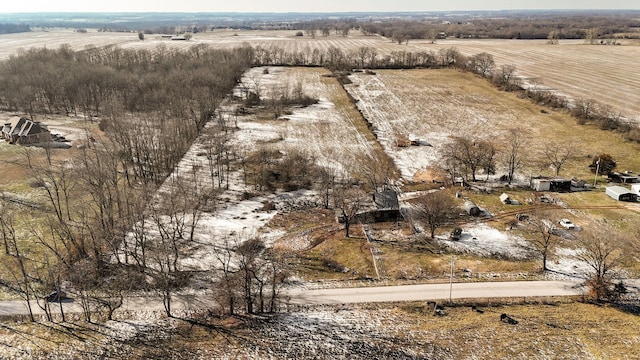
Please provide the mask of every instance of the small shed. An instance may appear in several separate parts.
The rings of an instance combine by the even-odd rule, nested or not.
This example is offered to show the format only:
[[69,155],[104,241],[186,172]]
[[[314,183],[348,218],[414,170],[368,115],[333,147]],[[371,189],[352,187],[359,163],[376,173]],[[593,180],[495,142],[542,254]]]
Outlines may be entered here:
[[472,216],[479,216],[481,212],[479,208],[476,204],[469,200],[466,200],[464,204],[464,208],[467,213]]
[[534,191],[567,192],[571,192],[571,180],[567,179],[559,178],[538,177],[531,179],[530,185]]
[[501,199],[499,200],[505,204],[511,204],[511,199],[509,195],[505,193],[502,193],[499,198]]
[[640,183],[640,177],[625,173],[614,172],[608,175],[608,179],[613,182],[622,183],[630,183],[628,184],[636,183]]
[[610,186],[606,188],[606,194],[615,200],[620,201],[628,201],[632,202],[637,201],[638,195],[626,188],[621,186]]
[[538,191],[549,191],[550,189],[551,181],[550,179],[542,178],[535,178],[531,180],[531,186],[533,190]]

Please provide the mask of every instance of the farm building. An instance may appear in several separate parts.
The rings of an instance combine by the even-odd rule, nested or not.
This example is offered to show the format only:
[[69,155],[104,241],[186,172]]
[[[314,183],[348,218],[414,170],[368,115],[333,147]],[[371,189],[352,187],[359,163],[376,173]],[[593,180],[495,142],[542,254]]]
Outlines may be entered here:
[[520,205],[520,202],[517,200],[512,199],[509,194],[503,193],[502,193],[499,198],[502,203],[510,205]]
[[[402,221],[402,216],[400,210],[399,202],[397,193],[394,191],[389,190],[389,191],[374,192],[373,197],[375,205],[375,209],[369,207],[361,212],[357,213],[353,219],[353,223],[360,223],[365,224],[369,223],[393,221]],[[338,214],[337,217],[339,223],[344,223],[345,219],[342,215]]]
[[538,177],[536,178],[532,178],[530,185],[533,190],[538,191],[566,192],[571,192],[571,180],[559,178],[554,178]]
[[624,187],[620,186],[610,186],[606,188],[606,194],[612,198],[618,201],[637,201],[638,195],[633,193],[628,189]]
[[14,117],[2,127],[1,137],[12,144],[21,144],[25,145],[46,142],[51,140],[51,134],[45,125],[39,122],[35,122],[27,118],[23,117],[22,118]]

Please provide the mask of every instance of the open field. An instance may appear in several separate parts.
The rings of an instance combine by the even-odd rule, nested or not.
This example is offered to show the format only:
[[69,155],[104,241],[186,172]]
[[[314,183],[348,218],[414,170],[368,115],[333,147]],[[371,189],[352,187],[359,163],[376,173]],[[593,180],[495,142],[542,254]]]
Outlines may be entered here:
[[347,38],[333,33],[328,37],[318,36],[314,39],[306,36],[300,37],[295,36],[296,31],[269,31],[221,30],[198,33],[189,41],[172,41],[163,39],[157,34],[147,35],[144,41],[138,41],[136,33],[98,33],[94,28],[83,34],[64,29],[56,29],[48,32],[35,32],[0,36],[3,45],[0,51],[0,59],[7,57],[21,48],[40,47],[56,48],[63,44],[69,44],[73,50],[82,50],[86,45],[102,46],[114,44],[133,49],[153,49],[162,44],[169,49],[186,49],[196,45],[206,45],[219,48],[229,48],[247,44],[265,48],[280,47],[289,52],[297,51],[310,53],[314,49],[326,50],[335,46],[347,54],[363,46],[375,48],[379,58],[400,51],[433,51],[437,53],[440,49],[454,47],[464,54],[470,56],[484,51],[493,55],[497,65],[510,64],[517,66],[517,74],[531,82],[535,82],[576,99],[591,98],[604,104],[608,104],[624,115],[640,121],[640,100],[634,95],[640,86],[640,65],[637,61],[640,56],[640,43],[626,42],[621,46],[585,45],[583,40],[560,41],[560,45],[549,45],[543,40],[438,40],[434,45],[426,41],[412,40],[406,45],[399,45],[386,38],[378,36],[367,36],[353,30]]
[[516,66],[516,73],[531,85],[536,84],[540,88],[549,88],[572,99],[593,99],[600,103],[609,105],[626,116],[640,123],[640,100],[632,95],[640,88],[640,64],[636,59],[640,58],[640,43],[627,43],[621,46],[586,45],[583,40],[560,41],[559,45],[549,45],[543,40],[440,40],[435,44],[417,41],[409,43],[409,48],[420,49],[432,49],[436,51],[453,46],[467,56],[485,52],[493,55],[497,66],[508,64]]
[[17,53],[20,49],[25,50],[32,48],[40,48],[45,47],[51,49],[56,49],[63,45],[69,45],[72,50],[80,51],[89,46],[101,47],[111,45],[120,45],[129,41],[139,41],[136,33],[98,32],[94,29],[87,30],[87,33],[78,33],[71,29],[51,29],[46,31],[42,30],[35,30],[28,33],[6,34],[0,35],[0,40],[3,44],[0,48],[0,60],[4,59],[13,54]]
[[[357,105],[368,120],[374,124],[374,131],[387,152],[396,162],[405,178],[412,179],[416,173],[431,165],[436,165],[439,148],[453,136],[480,138],[490,138],[497,143],[498,148],[505,148],[507,141],[506,131],[511,128],[521,128],[530,132],[524,155],[524,167],[520,173],[530,175],[552,175],[551,169],[540,168],[542,150],[547,142],[570,143],[576,146],[576,157],[566,164],[561,175],[588,179],[592,177],[588,167],[593,155],[606,152],[619,159],[618,166],[620,170],[640,170],[640,157],[631,155],[640,153],[640,145],[621,140],[618,134],[600,130],[594,127],[577,125],[574,119],[562,112],[542,112],[543,108],[519,98],[515,94],[499,91],[487,81],[472,74],[451,70],[409,70],[405,71],[381,70],[374,75],[355,73],[349,77],[354,82],[345,88],[358,100]],[[397,139],[411,137],[426,141],[432,146],[397,147]],[[504,173],[504,169],[498,168],[498,174]]]

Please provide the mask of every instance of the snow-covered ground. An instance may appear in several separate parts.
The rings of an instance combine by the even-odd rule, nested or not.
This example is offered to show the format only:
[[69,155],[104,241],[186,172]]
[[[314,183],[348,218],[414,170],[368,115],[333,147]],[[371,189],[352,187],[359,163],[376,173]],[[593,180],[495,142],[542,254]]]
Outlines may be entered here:
[[[261,146],[285,152],[293,150],[304,151],[312,156],[318,165],[334,168],[338,174],[351,168],[360,154],[370,152],[372,146],[358,130],[349,114],[335,106],[334,99],[341,90],[336,81],[324,81],[322,76],[327,70],[315,69],[272,68],[267,71],[262,68],[253,68],[246,73],[241,84],[234,90],[235,96],[243,96],[239,88],[257,89],[264,98],[275,95],[279,88],[291,88],[298,83],[302,84],[304,94],[321,99],[319,103],[303,108],[295,108],[288,114],[273,120],[256,119],[255,115],[238,116],[234,123],[238,125],[231,133],[230,143],[249,152],[256,150]],[[214,211],[201,211],[194,234],[194,241],[187,255],[180,260],[181,267],[196,270],[207,270],[217,265],[214,249],[227,241],[240,242],[259,235],[267,244],[271,244],[285,234],[281,231],[276,231],[264,226],[281,210],[285,210],[297,202],[317,202],[316,195],[313,191],[302,191],[271,194],[245,199],[254,189],[244,183],[242,171],[238,167],[230,173],[229,188],[224,190]],[[177,182],[197,183],[200,191],[205,192],[213,186],[207,158],[207,141],[203,135],[192,146],[159,190],[156,201],[167,195]],[[265,202],[274,202],[277,210],[263,210]],[[224,105],[229,113],[233,111],[235,104],[229,103]],[[206,126],[215,126],[213,121]]]
[[455,251],[463,253],[469,253],[486,257],[494,257],[512,259],[518,260],[531,258],[534,254],[530,247],[529,243],[523,238],[508,232],[498,230],[485,224],[470,224],[462,226],[463,232],[459,241],[452,241],[445,238],[439,240],[440,242]]

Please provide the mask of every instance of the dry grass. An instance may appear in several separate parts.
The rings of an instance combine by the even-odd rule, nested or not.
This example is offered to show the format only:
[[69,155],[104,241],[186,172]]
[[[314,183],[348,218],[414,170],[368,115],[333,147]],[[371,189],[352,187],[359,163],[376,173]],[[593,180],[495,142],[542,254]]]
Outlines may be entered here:
[[485,40],[443,40],[431,45],[423,41],[410,42],[408,46],[417,49],[432,49],[436,51],[453,46],[465,55],[472,55],[484,52],[492,54],[498,67],[503,64],[515,65],[519,75],[533,82],[541,83],[543,88],[550,88],[560,93],[568,95],[575,99],[591,98],[604,104],[609,104],[617,111],[640,120],[640,103],[632,97],[640,85],[640,76],[636,60],[640,55],[640,47],[632,43],[626,43],[622,46],[608,46],[586,45],[583,40],[562,40],[559,45],[548,45],[545,40]]
[[[354,96],[365,104],[359,106],[374,109],[369,112],[373,122],[386,132],[385,137],[390,138],[413,134],[430,142],[436,147],[446,140],[446,136],[491,137],[502,150],[507,147],[506,132],[509,128],[520,127],[529,131],[528,143],[523,156],[525,166],[521,170],[521,174],[541,174],[552,175],[552,170],[541,166],[543,158],[542,152],[547,142],[570,143],[576,147],[576,156],[564,166],[561,175],[589,179],[593,176],[587,166],[591,163],[591,157],[601,153],[610,153],[618,163],[618,169],[640,169],[640,157],[629,155],[640,153],[640,144],[625,141],[618,134],[591,126],[578,125],[574,119],[565,112],[546,111],[542,113],[543,108],[517,96],[513,93],[499,91],[487,81],[472,74],[451,70],[423,70],[395,71],[377,71],[377,76],[357,74],[351,75],[356,85],[348,87]],[[396,157],[415,156],[414,162],[424,163],[417,154],[408,154],[414,149],[396,150]],[[432,149],[421,149],[422,153],[434,155]],[[394,145],[386,145],[387,151]]]
[[[390,354],[394,349],[409,358],[411,354],[424,354],[427,358],[448,359],[506,358],[523,359],[633,359],[640,353],[640,338],[637,334],[640,318],[637,313],[624,311],[609,305],[549,302],[513,305],[495,305],[478,304],[484,313],[474,312],[468,304],[445,308],[446,316],[433,316],[433,305],[420,302],[406,303],[358,305],[316,308],[312,307],[266,317],[198,318],[198,322],[186,322],[178,319],[162,320],[146,319],[144,326],[137,320],[117,321],[102,325],[87,324],[78,322],[61,325],[47,323],[37,324],[8,323],[0,329],[0,352],[15,359],[44,359],[53,356],[64,358],[172,358],[177,359],[200,358],[293,358],[308,359],[321,357],[338,359],[397,358]],[[498,320],[503,312],[517,320],[519,324],[509,325]]]
[[[435,317],[428,315],[430,309],[401,307],[397,310],[413,318],[416,323],[415,329],[431,339],[435,346],[453,349],[462,358],[468,358],[469,353],[481,358],[577,358],[631,358],[640,351],[640,341],[634,329],[640,324],[640,318],[636,315],[623,312],[608,306],[601,306],[579,303],[556,305],[529,305],[501,306],[485,308],[485,314],[477,314],[468,308],[462,307],[446,309],[449,315],[445,317]],[[518,325],[508,325],[499,321],[500,313],[506,313],[520,322]]]

